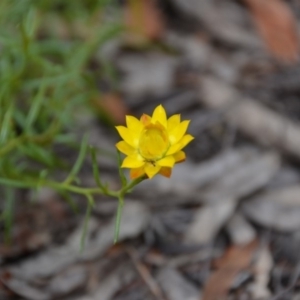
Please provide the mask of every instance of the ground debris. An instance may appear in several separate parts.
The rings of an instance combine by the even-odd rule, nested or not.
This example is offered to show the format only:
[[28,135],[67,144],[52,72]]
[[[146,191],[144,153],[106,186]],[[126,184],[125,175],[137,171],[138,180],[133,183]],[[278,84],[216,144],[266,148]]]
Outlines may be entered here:
[[[295,300],[299,298],[300,250],[300,124],[300,94],[299,39],[296,33],[300,23],[300,7],[296,0],[283,1],[233,0],[130,0],[116,2],[110,6],[108,16],[94,10],[92,19],[99,20],[113,17],[113,5],[119,5],[123,31],[119,36],[106,37],[93,47],[82,73],[85,80],[99,87],[99,91],[91,94],[92,110],[74,110],[76,122],[69,132],[79,138],[88,133],[89,143],[99,149],[97,157],[101,178],[115,190],[121,186],[114,154],[118,136],[111,122],[102,122],[102,114],[119,125],[125,124],[125,113],[138,117],[143,113],[149,114],[159,103],[165,107],[168,115],[180,114],[182,119],[191,120],[188,132],[196,137],[186,149],[186,162],[175,165],[170,179],[158,176],[142,182],[126,197],[118,245],[113,245],[117,201],[102,195],[95,197],[95,205],[88,227],[84,251],[80,253],[83,213],[87,203],[82,197],[70,195],[79,208],[77,216],[51,189],[41,189],[28,193],[23,189],[17,192],[16,218],[11,229],[11,244],[5,244],[7,227],[0,225],[0,299],[7,300],[183,300]],[[47,44],[49,24],[38,35],[38,40],[49,55],[49,70],[59,68],[61,57],[52,51],[61,42],[63,54],[74,41],[81,44],[81,38],[87,39],[98,32],[97,28],[79,25],[65,19],[65,5],[52,6],[50,21],[61,40],[51,35],[51,43]],[[89,157],[77,179],[84,186],[95,187],[91,166],[91,161]],[[62,147],[57,152],[72,162],[76,160],[77,151]],[[8,216],[2,213],[5,206],[5,192],[0,188],[1,220]],[[24,120],[19,116],[14,116],[18,140],[18,125]],[[62,21],[58,22],[57,14],[62,15]],[[29,54],[36,48],[29,47]],[[72,32],[74,26],[80,32]],[[37,201],[29,206],[32,199]]]
[[268,287],[269,282],[270,278],[270,273],[273,266],[273,259],[269,249],[268,248],[264,246],[260,250],[259,249],[253,266],[254,276],[254,282],[251,287],[251,291],[253,299],[268,299],[271,295],[271,293]]
[[266,192],[256,196],[244,202],[242,206],[243,211],[248,218],[259,224],[264,226],[285,232],[298,230],[300,227],[300,200],[299,196],[300,188],[297,184],[296,186],[292,186],[281,189],[277,189]]
[[200,83],[202,95],[200,100],[208,106],[214,109],[223,110],[226,120],[259,142],[264,145],[271,145],[297,158],[300,158],[300,126],[296,123],[273,111],[250,98],[244,97],[234,88],[217,79],[209,77],[201,78]]
[[[112,220],[106,225],[96,231],[96,235],[92,237],[92,232],[96,230],[97,226],[97,221],[93,218],[90,223],[88,235],[90,237],[86,243],[84,252],[80,253],[80,242],[82,234],[82,224],[80,224],[77,230],[70,237],[68,241],[65,245],[57,247],[52,247],[36,256],[23,262],[11,269],[12,272],[28,280],[37,277],[43,277],[50,276],[62,270],[73,263],[85,260],[91,260],[104,254],[105,251],[113,244],[114,220]],[[143,231],[149,220],[149,212],[141,203],[128,201],[124,207],[124,208],[119,239],[121,241],[127,238],[136,236]]]
[[200,299],[200,291],[190,282],[186,279],[175,269],[168,267],[166,267],[159,270],[156,277],[161,286],[168,298],[168,300],[183,300],[181,299],[190,300],[196,300]]
[[244,0],[246,4],[250,7],[253,17],[255,23],[270,52],[276,57],[287,63],[293,63],[297,61],[299,57],[299,52],[296,20],[290,8],[284,1],[280,0],[263,2],[255,0]]
[[226,296],[236,276],[242,271],[249,267],[253,258],[255,251],[257,247],[257,242],[253,242],[245,246],[233,246],[226,251],[225,255],[221,259],[218,264],[219,268],[214,272],[212,274],[206,283],[203,294],[203,300],[212,300],[225,299]]
[[237,245],[244,245],[248,244],[256,238],[256,234],[255,230],[247,221],[241,213],[235,213],[230,219],[227,224],[226,227],[228,233],[231,239],[232,243],[236,244]]
[[187,230],[186,237],[185,239],[187,243],[197,243],[206,244],[212,242],[218,232],[230,217],[233,213],[237,203],[237,201],[233,199],[229,199],[223,198],[221,202],[204,206],[199,208],[195,213],[193,221]]

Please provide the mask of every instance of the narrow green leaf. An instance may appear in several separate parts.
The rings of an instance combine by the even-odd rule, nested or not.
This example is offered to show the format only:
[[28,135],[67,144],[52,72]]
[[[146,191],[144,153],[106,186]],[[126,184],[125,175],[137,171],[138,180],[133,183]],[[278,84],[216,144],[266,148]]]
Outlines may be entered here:
[[93,175],[97,185],[103,192],[104,190],[105,192],[106,188],[102,183],[100,177],[99,171],[98,169],[98,165],[96,157],[96,149],[94,147],[90,146],[90,149],[92,160]]
[[66,133],[64,134],[57,134],[55,137],[55,142],[57,143],[64,144],[68,144],[75,143],[76,139],[76,137],[74,133]]
[[43,180],[45,180],[45,179],[49,173],[50,172],[46,169],[45,169],[41,171],[40,170],[39,175],[36,181],[36,185],[33,191],[31,198],[31,202],[34,203],[38,201],[38,193],[40,189],[41,189],[43,185],[42,184]]
[[42,187],[42,181],[45,180],[49,173],[49,171],[50,170],[44,169],[40,172],[36,187],[38,189]]
[[40,87],[41,84],[44,83],[46,87],[47,86],[56,86],[57,83],[64,84],[66,85],[70,81],[74,79],[75,80],[78,75],[78,72],[73,71],[69,72],[67,71],[62,74],[54,76],[51,76],[40,79],[41,78],[35,79],[29,79],[25,82],[23,83],[25,88],[29,90]]
[[69,66],[73,69],[81,70],[84,65],[89,58],[93,53],[98,48],[106,42],[113,38],[124,30],[124,26],[118,23],[112,23],[102,26],[102,27],[100,31],[98,32],[98,36],[94,38],[91,42],[85,44],[81,44],[76,50],[77,51],[73,51],[73,55],[69,60]]
[[59,159],[56,159],[53,153],[43,147],[33,143],[27,143],[25,144],[21,144],[19,145],[19,149],[26,155],[31,158],[49,167],[53,167],[56,161],[57,163]]
[[0,185],[11,187],[20,188],[32,188],[35,186],[31,183],[30,183],[23,181],[16,180],[5,178],[1,178],[0,176]]
[[118,241],[120,228],[122,212],[123,211],[124,199],[121,197],[119,197],[118,204],[116,219],[115,224],[114,240],[114,244],[116,244]]
[[14,103],[12,102],[7,110],[4,115],[3,121],[1,122],[0,131],[0,145],[1,145],[5,144],[9,136],[12,126],[11,122],[12,120],[12,115],[14,108]]
[[24,23],[25,26],[24,26],[28,37],[32,38],[33,37],[37,27],[38,23],[38,16],[35,8],[32,7],[30,8]]
[[80,247],[82,253],[83,252],[86,240],[87,233],[89,222],[91,215],[92,209],[94,205],[94,201],[92,196],[89,194],[85,195],[87,196],[88,203],[85,216],[83,228],[83,232],[81,238],[81,243]]
[[14,119],[15,123],[16,121],[17,126],[19,126],[21,128],[25,128],[27,119],[26,116],[26,112],[22,111],[24,110],[19,110],[17,109],[15,110],[14,111],[14,115],[13,113]]
[[45,94],[45,84],[42,83],[36,96],[33,100],[27,117],[25,125],[25,130],[28,131],[32,131],[30,130],[38,115],[39,113],[43,103],[45,100],[44,96]]
[[64,184],[70,184],[74,179],[78,172],[79,172],[82,165],[84,161],[88,147],[88,137],[89,136],[85,135],[82,141],[79,154],[77,159],[71,171],[68,176],[63,183]]

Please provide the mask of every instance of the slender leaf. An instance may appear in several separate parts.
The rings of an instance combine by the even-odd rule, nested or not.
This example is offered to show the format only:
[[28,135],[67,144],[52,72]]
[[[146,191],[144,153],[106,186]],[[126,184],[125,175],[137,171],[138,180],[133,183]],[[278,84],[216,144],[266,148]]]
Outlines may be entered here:
[[66,179],[65,178],[64,184],[66,185],[71,183],[74,179],[77,174],[80,170],[85,158],[88,147],[88,137],[89,136],[85,135],[82,141],[80,151],[77,159],[71,171]]
[[118,204],[116,219],[115,224],[114,241],[115,245],[118,241],[120,229],[121,219],[124,203],[124,199],[121,197],[119,197]]
[[39,113],[43,103],[45,100],[44,95],[45,97],[45,84],[42,83],[40,87],[39,91],[35,98],[33,100],[31,105],[30,110],[27,117],[25,125],[25,130],[28,131],[32,131],[30,130],[38,115]]
[[93,206],[94,205],[94,201],[91,195],[90,194],[86,194],[88,202],[85,216],[83,228],[83,232],[81,238],[81,242],[80,249],[81,247],[81,252],[83,252],[86,240],[88,228],[89,223]]
[[92,158],[92,162],[93,174],[95,180],[98,187],[102,189],[103,192],[104,190],[105,192],[106,188],[102,183],[100,177],[98,166],[96,155],[96,150],[95,148],[90,146],[90,150]]
[[0,176],[0,185],[7,186],[7,187],[24,188],[32,188],[35,186],[31,183],[25,182],[25,181],[9,179],[7,178],[1,178]]
[[11,104],[8,109],[4,115],[4,119],[0,127],[0,145],[3,145],[7,140],[9,136],[12,124],[11,125],[13,111],[14,107],[14,103],[11,103]]

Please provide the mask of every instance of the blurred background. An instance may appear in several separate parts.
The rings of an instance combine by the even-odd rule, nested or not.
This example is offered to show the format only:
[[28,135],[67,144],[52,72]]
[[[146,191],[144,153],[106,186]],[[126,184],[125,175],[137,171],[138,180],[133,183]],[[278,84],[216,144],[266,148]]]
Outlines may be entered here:
[[[300,2],[296,0],[132,0],[123,1],[103,0],[70,1],[49,0],[0,0],[0,299],[57,300],[195,300],[300,299],[300,77],[299,50]],[[187,148],[187,162],[175,166],[170,180],[159,176],[141,183],[126,199],[118,244],[113,245],[114,218],[117,206],[117,200],[98,195],[88,222],[85,227],[86,199],[80,195],[43,186],[44,179],[62,183],[80,156],[81,166],[76,172],[77,185],[95,187],[91,159],[85,151],[87,142],[97,148],[97,161],[102,180],[117,190],[120,186],[114,145],[120,139],[114,126],[124,124],[126,113],[138,117],[143,113],[150,114],[159,103],[164,106],[169,116],[176,113],[191,121],[189,132],[196,138]],[[87,229],[84,251],[80,251],[83,228]]]

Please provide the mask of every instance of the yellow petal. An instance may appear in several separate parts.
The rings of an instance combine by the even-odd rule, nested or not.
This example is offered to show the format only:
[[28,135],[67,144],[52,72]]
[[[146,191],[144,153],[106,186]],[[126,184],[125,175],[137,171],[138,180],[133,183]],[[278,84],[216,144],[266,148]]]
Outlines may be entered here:
[[169,178],[171,177],[172,169],[167,167],[162,167],[160,171],[159,170],[159,174],[160,174],[165,177]]
[[149,115],[145,114],[143,114],[140,119],[140,122],[145,126],[149,125],[151,122],[151,117]]
[[168,156],[161,159],[156,162],[157,165],[164,167],[173,167],[175,163],[175,158],[171,155],[172,156]]
[[169,132],[170,132],[177,127],[180,123],[180,114],[177,114],[172,116],[168,119],[167,124],[167,128]]
[[161,167],[159,166],[155,166],[150,163],[146,163],[145,168],[145,172],[150,179],[154,176],[160,171]]
[[130,177],[131,179],[135,179],[143,175],[144,173],[145,175],[144,167],[139,167],[141,168],[135,168],[130,170]]
[[124,168],[137,168],[142,167],[145,163],[142,158],[137,155],[133,155],[135,156],[128,156],[124,159],[122,164],[121,167]]
[[127,155],[132,155],[134,154],[136,150],[124,141],[121,141],[116,144],[116,148],[121,152]]
[[167,152],[166,155],[170,155],[174,154],[182,149],[190,142],[195,138],[189,134],[185,135],[184,136],[178,143],[171,146]]
[[138,146],[139,137],[140,136],[127,128],[123,126],[116,126],[116,128],[121,137],[126,143],[135,148]]
[[158,122],[164,126],[164,128],[167,128],[167,119],[165,110],[162,105],[160,105],[155,108],[155,109],[152,116],[152,121],[151,121],[154,125],[157,121]]
[[128,116],[127,114],[126,118],[126,122],[127,126],[130,131],[134,131],[138,133],[140,133],[142,131],[143,127],[142,123],[136,118],[132,116]]
[[187,120],[182,122],[177,126],[170,132],[169,133],[169,138],[172,145],[180,141],[184,135],[187,129],[190,122],[191,121]]
[[175,162],[178,163],[185,161],[186,157],[185,153],[186,152],[180,151],[178,152],[173,155],[175,159]]
[[166,155],[172,155],[177,152],[181,150],[181,146],[178,142],[177,144],[175,144],[171,146],[170,147],[167,152]]

